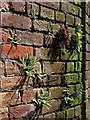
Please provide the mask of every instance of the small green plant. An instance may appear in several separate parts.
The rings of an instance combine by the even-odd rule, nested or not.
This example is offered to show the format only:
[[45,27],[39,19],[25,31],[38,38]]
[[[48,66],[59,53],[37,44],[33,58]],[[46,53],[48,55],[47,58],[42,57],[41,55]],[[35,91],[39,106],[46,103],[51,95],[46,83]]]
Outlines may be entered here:
[[64,90],[63,93],[64,95],[63,102],[65,106],[65,107],[70,106],[71,106],[72,102],[74,102],[74,99],[69,92],[68,88],[67,90]]
[[31,9],[30,14],[29,14],[31,19],[34,20],[35,18],[35,10],[33,9]]
[[10,29],[9,28],[9,32],[11,36],[12,37],[8,37],[7,41],[11,42],[12,45],[16,45],[19,44],[20,40],[21,39],[16,39],[14,38],[18,35]]
[[36,101],[34,98],[33,102],[35,105],[36,106],[40,109],[43,107],[47,107],[49,110],[49,106],[52,106],[50,105],[52,101],[52,100],[49,99],[49,93],[45,91],[42,89],[38,92],[38,96]]
[[34,67],[36,63],[36,59],[31,57],[31,55],[29,54],[27,54],[27,58],[25,59],[24,57],[19,59],[19,61],[22,65],[22,74],[26,76],[29,76],[34,77]]

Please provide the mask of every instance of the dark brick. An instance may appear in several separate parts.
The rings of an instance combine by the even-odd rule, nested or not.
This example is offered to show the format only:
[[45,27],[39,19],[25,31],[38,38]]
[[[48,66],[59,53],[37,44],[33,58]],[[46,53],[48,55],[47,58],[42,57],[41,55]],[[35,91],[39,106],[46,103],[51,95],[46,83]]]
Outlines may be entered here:
[[52,63],[48,62],[44,62],[43,67],[43,72],[50,73],[63,73],[65,70],[65,66],[64,62],[54,62]]
[[18,28],[25,29],[30,29],[30,28],[32,24],[30,18],[24,16],[20,16],[15,14],[7,13],[1,13],[2,17],[2,21],[1,24],[2,26],[6,26]]

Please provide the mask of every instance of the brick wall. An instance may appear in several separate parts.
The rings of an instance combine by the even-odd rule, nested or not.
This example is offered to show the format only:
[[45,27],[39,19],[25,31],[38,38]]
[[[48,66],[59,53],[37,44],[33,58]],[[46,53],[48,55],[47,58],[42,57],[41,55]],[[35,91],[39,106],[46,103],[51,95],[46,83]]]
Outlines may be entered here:
[[[32,99],[36,98],[36,94],[39,89],[43,87],[47,91],[50,93],[49,98],[56,101],[50,105],[52,106],[48,109],[46,108],[42,108],[40,118],[65,119],[82,119],[82,112],[86,113],[85,112],[85,108],[83,111],[83,107],[85,104],[83,95],[81,94],[76,95],[79,91],[81,87],[81,83],[83,83],[84,90],[85,88],[84,82],[82,78],[84,76],[84,72],[82,70],[84,66],[81,59],[85,57],[82,50],[79,54],[77,54],[71,59],[69,56],[70,53],[63,55],[57,52],[57,48],[53,49],[52,45],[54,41],[53,37],[50,35],[48,35],[48,29],[47,27],[51,21],[51,26],[54,33],[57,33],[60,27],[60,24],[64,23],[68,25],[70,31],[73,31],[78,22],[84,21],[82,14],[84,9],[81,3],[76,4],[71,3],[49,2],[22,2],[11,2],[9,3],[5,2],[1,2],[1,7],[5,9],[1,13],[1,25],[0,32],[2,36],[0,39],[0,48],[1,52],[0,69],[0,99],[1,97],[0,104],[0,116],[1,120],[14,119],[22,118],[26,120],[32,116],[34,109],[35,111],[35,107],[32,103]],[[24,76],[21,76],[20,69],[18,66],[17,58],[26,57],[26,53],[29,53],[34,56],[38,59],[37,65],[39,70],[43,75],[45,73],[49,75],[43,78],[43,85],[41,84],[35,86],[32,79],[28,79]],[[63,92],[67,88],[69,88],[69,94],[75,99],[70,106],[65,107],[62,103],[64,95]],[[21,39],[20,44],[16,45],[12,45],[9,41],[6,40],[10,37],[9,29],[14,30],[17,35],[14,39]],[[89,43],[85,45],[87,45],[87,50],[86,57],[87,61],[86,63],[87,69],[89,69],[89,47]],[[87,41],[89,38],[88,23],[86,23],[86,31]],[[75,6],[77,10],[77,14],[73,14],[72,10]],[[30,16],[30,12],[33,10],[36,12],[34,16]],[[77,67],[78,61],[81,67]],[[88,77],[85,82],[87,86]],[[88,70],[87,70],[86,74],[88,74]],[[32,84],[32,87],[29,85]],[[87,87],[86,90],[87,93]],[[88,13],[87,16],[88,18]]]

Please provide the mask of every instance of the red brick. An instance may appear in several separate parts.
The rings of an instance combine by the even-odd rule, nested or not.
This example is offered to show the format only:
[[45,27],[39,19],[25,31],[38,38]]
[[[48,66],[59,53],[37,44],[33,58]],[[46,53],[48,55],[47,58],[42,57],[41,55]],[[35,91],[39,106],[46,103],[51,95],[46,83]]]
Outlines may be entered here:
[[43,67],[43,72],[50,73],[63,73],[65,70],[65,64],[62,62],[54,62],[52,63],[48,62],[44,62]]
[[27,116],[27,114],[31,114],[29,113],[35,110],[35,109],[34,105],[30,104],[25,104],[27,105],[23,105],[12,107],[10,107],[10,118],[19,118]]
[[21,39],[20,43],[24,44],[33,45],[37,45],[42,46],[43,44],[43,34],[39,33],[33,33],[25,31],[22,32],[18,30],[16,31],[17,37],[16,39]]
[[54,10],[46,8],[47,7],[41,7],[41,17],[42,17],[54,20]]
[[24,16],[20,16],[15,14],[7,13],[3,13],[1,14],[2,16],[2,20],[1,24],[2,26],[6,26],[18,28],[23,29],[30,29],[30,28],[32,24],[30,20],[30,18]]
[[39,20],[35,20],[34,23],[34,29],[36,30],[43,31],[47,31],[48,30],[47,27],[48,24],[50,24],[46,21]]
[[7,42],[8,37],[10,37],[10,34],[8,29],[2,29],[1,27],[0,32],[0,36],[1,34],[0,38],[0,42]]
[[26,103],[26,102],[30,102],[34,99],[36,99],[36,90],[35,89],[31,89],[29,90],[24,90],[23,92],[22,101]]
[[5,106],[14,105],[21,102],[20,100],[21,100],[18,93],[16,92],[4,92],[0,93],[0,106]]
[[21,12],[25,12],[25,2],[23,1],[21,2],[12,2],[8,3],[11,5],[9,6],[12,10]]
[[33,48],[31,47],[18,45],[16,46],[12,45],[14,46],[8,44],[4,44],[3,46],[2,44],[2,50],[1,57],[4,58],[8,57],[9,58],[15,59],[23,57],[26,57],[27,53],[31,53],[29,54],[33,55]]

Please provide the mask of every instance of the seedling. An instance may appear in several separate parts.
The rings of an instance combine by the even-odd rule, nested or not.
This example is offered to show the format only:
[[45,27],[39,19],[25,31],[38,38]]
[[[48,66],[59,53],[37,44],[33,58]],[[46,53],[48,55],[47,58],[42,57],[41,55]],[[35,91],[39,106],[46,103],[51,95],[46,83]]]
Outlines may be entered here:
[[49,106],[52,106],[50,105],[52,101],[52,100],[49,99],[49,93],[47,92],[42,89],[38,92],[38,97],[36,101],[34,98],[33,102],[35,105],[36,106],[40,109],[43,107],[47,107],[49,110]]
[[16,45],[19,44],[19,43],[21,39],[16,39],[14,38],[18,35],[10,29],[9,32],[11,36],[12,37],[8,37],[7,41],[11,42],[12,45]]

